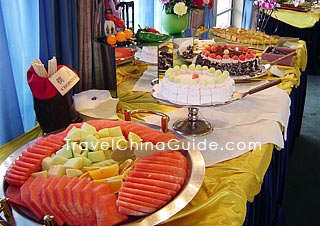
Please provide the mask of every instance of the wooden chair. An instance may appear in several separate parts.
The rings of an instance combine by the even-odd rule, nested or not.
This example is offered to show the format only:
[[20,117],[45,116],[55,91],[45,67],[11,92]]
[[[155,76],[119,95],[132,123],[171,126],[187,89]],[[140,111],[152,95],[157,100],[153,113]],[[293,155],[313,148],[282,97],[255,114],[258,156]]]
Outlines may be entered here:
[[117,4],[116,8],[117,10],[122,9],[121,16],[122,18],[125,22],[126,28],[131,28],[133,31],[134,27],[134,1],[129,1],[125,2],[121,2]]

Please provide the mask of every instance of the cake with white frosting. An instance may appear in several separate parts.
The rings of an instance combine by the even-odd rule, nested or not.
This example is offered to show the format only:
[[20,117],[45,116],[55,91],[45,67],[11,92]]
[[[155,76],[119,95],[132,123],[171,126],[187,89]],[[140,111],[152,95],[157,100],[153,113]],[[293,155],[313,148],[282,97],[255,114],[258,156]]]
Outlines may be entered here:
[[176,66],[167,70],[164,77],[160,82],[159,89],[159,94],[161,98],[175,104],[182,105],[207,105],[219,103],[223,103],[230,100],[235,90],[235,84],[233,79],[229,75],[228,71],[215,70],[214,68],[209,68],[206,66],[203,67],[199,65],[197,67],[193,64],[189,66],[184,65],[180,66]]
[[196,65],[206,66],[210,68],[212,67],[218,70],[224,70],[229,71],[231,76],[254,75],[255,73],[260,71],[259,63],[259,59],[255,51],[249,49],[245,47],[238,46],[232,46],[208,45],[204,49],[201,53],[199,53],[196,59]]

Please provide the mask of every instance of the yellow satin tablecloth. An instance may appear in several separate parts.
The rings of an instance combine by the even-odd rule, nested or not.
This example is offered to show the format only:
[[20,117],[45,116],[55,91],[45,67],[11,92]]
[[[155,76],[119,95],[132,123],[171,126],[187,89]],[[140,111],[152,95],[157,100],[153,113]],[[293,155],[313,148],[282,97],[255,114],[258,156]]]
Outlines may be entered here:
[[[245,219],[246,213],[246,205],[247,201],[252,202],[254,198],[260,191],[262,182],[271,160],[274,147],[274,144],[264,144],[261,149],[253,150],[236,158],[223,162],[217,164],[211,167],[206,168],[205,178],[200,190],[192,201],[181,211],[165,222],[164,225],[217,225],[234,226],[242,225]],[[118,96],[120,100],[117,108],[119,117],[123,119],[123,113],[125,109],[145,109],[166,112],[176,109],[176,108],[157,103],[151,96],[150,93],[140,92],[133,92],[132,88],[147,66],[138,62],[134,65],[127,65],[118,67],[117,72]],[[42,134],[39,126],[36,127],[0,148],[0,163],[19,147]],[[278,86],[290,93],[292,88],[299,85],[300,75],[299,67],[281,67],[285,70],[286,76],[282,78],[282,83]],[[255,80],[271,80],[276,78],[269,74],[266,76]],[[306,62],[306,59],[302,59],[303,54],[298,55],[297,62]],[[141,120],[142,115],[138,115],[136,120]],[[230,137],[231,142],[233,137]]]
[[302,12],[290,10],[281,9],[277,9],[273,11],[272,17],[278,20],[298,28],[310,28],[314,26],[319,20],[320,18],[320,14],[315,13],[310,11],[308,12]]

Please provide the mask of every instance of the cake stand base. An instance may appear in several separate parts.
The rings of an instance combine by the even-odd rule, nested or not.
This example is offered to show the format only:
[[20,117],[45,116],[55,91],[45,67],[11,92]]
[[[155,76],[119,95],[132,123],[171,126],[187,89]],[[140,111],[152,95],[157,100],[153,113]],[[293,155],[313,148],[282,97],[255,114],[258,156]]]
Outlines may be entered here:
[[198,119],[198,120],[193,122],[188,119],[182,119],[184,120],[179,120],[174,123],[173,126],[173,130],[182,135],[197,136],[205,135],[209,133],[213,130],[213,128],[210,123],[204,120],[202,120]]

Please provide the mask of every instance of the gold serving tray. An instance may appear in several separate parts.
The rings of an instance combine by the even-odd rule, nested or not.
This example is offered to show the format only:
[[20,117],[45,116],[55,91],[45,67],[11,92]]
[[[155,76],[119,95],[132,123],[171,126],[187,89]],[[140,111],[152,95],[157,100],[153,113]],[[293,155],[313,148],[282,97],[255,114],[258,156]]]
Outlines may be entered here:
[[[124,225],[156,225],[161,223],[165,221],[185,207],[194,197],[196,195],[200,188],[204,179],[205,171],[205,163],[202,155],[200,151],[191,149],[190,150],[181,151],[186,157],[188,161],[187,176],[184,184],[179,192],[175,198],[174,198],[163,207],[157,211],[149,215],[142,218],[133,217],[129,217],[129,219]],[[0,198],[5,197],[5,192],[8,187],[8,185],[4,179],[4,176],[6,172],[11,165],[19,156],[26,147],[32,145],[35,141],[35,139],[15,151],[1,163],[0,168]],[[12,210],[13,216],[17,225],[22,226],[36,226],[43,225],[43,222],[37,222],[35,216],[27,209],[23,207],[15,205],[12,205]],[[159,129],[160,127],[152,125],[146,124],[150,127],[155,129]]]

